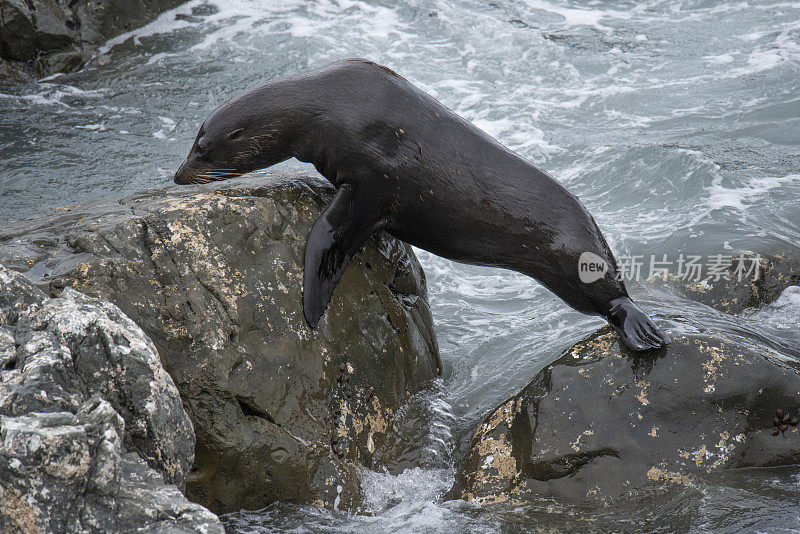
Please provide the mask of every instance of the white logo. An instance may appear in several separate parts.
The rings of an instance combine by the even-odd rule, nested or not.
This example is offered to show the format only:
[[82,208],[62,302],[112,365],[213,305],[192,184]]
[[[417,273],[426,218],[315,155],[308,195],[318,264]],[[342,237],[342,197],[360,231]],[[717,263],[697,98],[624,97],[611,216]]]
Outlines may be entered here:
[[578,266],[579,270],[579,277],[582,282],[588,284],[596,281],[604,277],[609,267],[607,263],[604,259],[593,253],[589,252],[583,252],[579,258]]

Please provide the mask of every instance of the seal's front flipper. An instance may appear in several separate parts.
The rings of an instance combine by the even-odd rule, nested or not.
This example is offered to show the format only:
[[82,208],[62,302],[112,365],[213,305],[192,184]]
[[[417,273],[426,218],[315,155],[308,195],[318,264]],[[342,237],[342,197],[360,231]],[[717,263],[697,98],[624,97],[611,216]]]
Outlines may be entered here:
[[669,337],[659,329],[647,315],[632,302],[630,298],[622,297],[611,301],[607,317],[609,321],[625,344],[634,351],[640,351],[664,347],[671,342]]
[[359,202],[351,184],[342,184],[329,207],[314,224],[306,245],[305,256],[303,301],[305,318],[312,328],[318,324],[330,300],[335,287],[353,255],[372,234],[381,228],[381,224],[368,208],[369,202]]

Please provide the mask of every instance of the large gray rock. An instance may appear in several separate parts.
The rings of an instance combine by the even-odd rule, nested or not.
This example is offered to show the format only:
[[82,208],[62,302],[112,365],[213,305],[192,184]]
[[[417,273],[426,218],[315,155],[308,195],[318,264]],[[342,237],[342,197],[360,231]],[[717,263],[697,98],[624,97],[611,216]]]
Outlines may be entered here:
[[180,5],[180,0],[0,0],[0,74],[7,70],[9,76],[20,77],[27,75],[43,76],[57,72],[69,72],[78,68],[94,53],[97,47],[111,37],[131,30],[153,19],[161,12]]
[[181,4],[183,0],[71,0],[68,5],[79,26],[83,43],[100,44],[113,37],[122,33],[130,31],[154,19],[162,12],[173,8]]
[[78,40],[79,34],[67,26],[68,18],[66,11],[54,0],[39,0],[28,2],[22,0],[0,0],[0,56],[5,59],[23,62],[35,59],[39,51],[51,52],[71,46]]
[[312,225],[332,198],[333,188],[321,179],[304,177],[281,179],[261,175],[211,187],[177,188],[145,194],[116,203],[85,206],[46,221],[19,223],[0,231],[0,261],[26,273],[55,296],[67,285],[114,302],[152,338],[167,369],[177,385],[197,434],[196,461],[187,483],[187,496],[217,512],[259,508],[278,500],[346,508],[360,501],[359,466],[387,465],[399,460],[393,444],[394,415],[412,393],[426,387],[441,366],[426,297],[424,274],[410,246],[381,233],[370,240],[349,265],[317,330],[308,328],[302,312],[303,249]]
[[67,289],[59,298],[49,299],[20,274],[0,267],[0,499],[0,532],[116,532],[137,530],[167,532],[223,532],[216,516],[185,498],[174,484],[183,485],[193,458],[194,435],[174,384],[162,367],[154,346],[141,330],[114,305]]
[[787,362],[764,350],[756,350],[705,335],[679,337],[666,349],[651,355],[633,355],[619,345],[618,337],[607,327],[574,346],[536,376],[525,389],[492,412],[475,431],[471,447],[459,470],[452,496],[485,503],[516,502],[531,496],[597,500],[612,499],[647,488],[667,484],[691,484],[694,472],[800,463],[800,428],[789,423],[784,432],[773,435],[776,410],[784,410],[791,419],[800,417],[800,373],[795,362]]

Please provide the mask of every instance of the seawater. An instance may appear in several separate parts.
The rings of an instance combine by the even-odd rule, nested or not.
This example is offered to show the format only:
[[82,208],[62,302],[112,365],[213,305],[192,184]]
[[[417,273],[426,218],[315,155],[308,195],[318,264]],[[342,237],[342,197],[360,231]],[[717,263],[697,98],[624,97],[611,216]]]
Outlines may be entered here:
[[[474,0],[320,1],[194,0],[162,15],[151,24],[105,43],[92,67],[26,85],[0,82],[0,222],[38,216],[61,206],[168,185],[207,113],[248,86],[348,57],[365,57],[387,65],[561,181],[590,209],[617,256],[779,252],[800,253],[800,2],[774,0],[721,3],[700,0],[588,1],[527,0],[486,2]],[[543,500],[518,509],[497,511],[442,498],[453,480],[454,463],[468,445],[470,429],[495,406],[520,389],[545,365],[604,322],[575,313],[531,279],[507,271],[456,264],[417,250],[426,272],[445,373],[436,388],[415,398],[401,416],[424,424],[419,466],[396,475],[381,471],[364,473],[365,507],[354,513],[283,504],[224,517],[230,532],[481,532],[547,530],[741,531],[788,532],[800,529],[797,499],[800,469],[758,469],[699,477],[695,488],[680,488],[639,501],[594,508]],[[628,283],[631,294],[674,334],[703,331],[769,347],[789,358],[800,359],[800,287],[788,288],[776,303],[735,315],[723,314],[647,283]],[[286,162],[278,170],[314,170],[297,162]]]

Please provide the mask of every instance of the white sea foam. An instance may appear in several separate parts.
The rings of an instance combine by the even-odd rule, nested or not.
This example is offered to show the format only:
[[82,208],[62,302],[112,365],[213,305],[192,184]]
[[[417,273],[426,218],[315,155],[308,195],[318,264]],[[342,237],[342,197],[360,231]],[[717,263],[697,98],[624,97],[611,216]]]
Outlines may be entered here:
[[166,139],[168,134],[169,133],[175,131],[176,123],[174,119],[167,117],[160,116],[158,117],[161,122],[162,127],[151,135],[158,139]]
[[787,186],[793,186],[796,195],[800,190],[800,174],[793,174],[780,177],[754,177],[738,185],[726,187],[721,179],[715,180],[713,184],[707,188],[708,196],[704,203],[711,209],[731,208],[742,211],[774,190]]
[[709,63],[717,65],[721,65],[728,64],[734,61],[734,56],[728,52],[724,54],[705,56],[702,59]]
[[57,84],[49,82],[44,82],[37,84],[37,91],[20,95],[0,93],[0,99],[14,101],[19,105],[57,106],[65,108],[74,108],[73,103],[69,102],[70,99],[87,99],[94,100],[104,97],[107,91],[104,89],[97,89],[91,90],[83,89],[66,84]]
[[565,7],[561,5],[543,0],[525,0],[525,3],[531,8],[556,14],[564,18],[564,24],[568,26],[592,26],[604,29],[608,28],[600,24],[601,20],[606,19],[627,20],[631,18],[630,12],[614,10],[606,10]]
[[727,75],[733,77],[747,76],[770,70],[782,65],[790,65],[796,67],[800,61],[800,42],[798,42],[798,32],[800,32],[800,21],[795,20],[789,23],[779,25],[774,31],[748,35],[746,39],[752,41],[757,41],[769,36],[775,35],[773,39],[757,46],[747,54],[746,65],[731,69]]
[[797,325],[800,324],[800,286],[789,286],[784,290],[776,301],[760,308],[747,316],[749,320],[768,325],[781,330],[791,330],[795,337],[800,337],[797,333]]
[[442,527],[447,515],[453,513],[435,502],[449,489],[453,482],[453,471],[448,469],[429,469],[411,468],[396,476],[385,473],[377,473],[366,470],[362,472],[362,485],[366,509],[372,513],[380,513],[380,520],[388,529],[395,532],[402,529],[409,530],[412,526],[420,529]]
[[558,151],[558,147],[550,144],[545,139],[544,132],[532,125],[521,123],[509,117],[495,119],[483,118],[476,118],[471,121],[476,126],[502,142],[510,148],[522,152],[529,151],[527,150],[535,146],[545,152],[551,152]]
[[96,124],[76,125],[75,128],[80,129],[88,131],[94,131],[101,132],[106,130],[106,126],[104,124],[94,123]]
[[653,117],[639,116],[615,110],[605,110],[605,114],[620,127],[631,128],[643,128],[655,120]]
[[[145,26],[110,39],[100,49],[100,53],[109,53],[115,46],[130,41],[136,46],[141,45],[143,39],[157,35],[172,33],[190,28],[216,28],[212,31],[204,32],[201,41],[191,46],[188,51],[205,51],[216,47],[223,42],[227,45],[246,49],[250,47],[240,37],[248,38],[259,33],[285,33],[297,38],[329,39],[325,31],[343,28],[360,40],[371,41],[392,39],[395,43],[408,37],[407,26],[398,16],[395,9],[356,0],[322,0],[311,4],[298,0],[277,3],[264,0],[193,0],[160,15],[156,20]],[[149,64],[159,63],[166,58],[180,55],[184,52],[158,52],[148,59]],[[211,7],[214,12],[196,16],[191,14],[200,7]],[[344,18],[349,24],[341,25]]]

